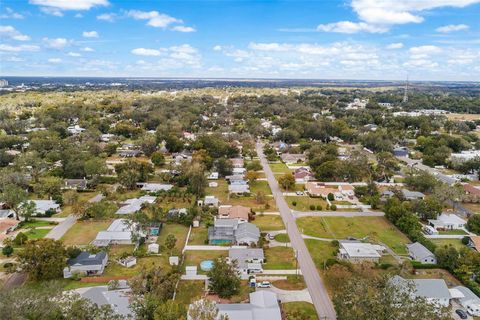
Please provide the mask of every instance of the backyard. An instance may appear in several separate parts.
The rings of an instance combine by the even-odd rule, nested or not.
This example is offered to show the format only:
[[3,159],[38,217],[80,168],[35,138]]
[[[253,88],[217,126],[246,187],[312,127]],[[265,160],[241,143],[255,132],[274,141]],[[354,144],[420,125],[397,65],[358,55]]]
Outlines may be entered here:
[[189,245],[205,245],[208,239],[208,230],[206,226],[202,224],[200,227],[196,228],[192,228],[189,239],[188,244]]
[[207,260],[213,260],[217,259],[221,257],[228,257],[228,250],[204,250],[206,251],[198,250],[187,250],[185,256],[184,267],[189,266],[197,266],[197,270],[199,274],[204,274],[207,272],[202,271],[199,266],[202,261]]
[[77,221],[67,232],[62,238],[65,245],[87,245],[96,238],[96,236],[99,231],[106,230],[111,223],[111,220],[104,220],[100,221]]
[[406,254],[406,250],[405,245],[409,242],[408,238],[397,229],[384,217],[305,217],[297,219],[297,223],[302,233],[315,237],[336,239],[340,240],[349,237],[361,238],[368,237],[367,241],[381,242],[387,245],[398,254]]
[[157,243],[164,247],[165,241],[169,234],[173,234],[177,240],[173,254],[180,254],[185,244],[186,239],[188,232],[188,228],[185,226],[179,224],[170,224],[163,224],[162,229],[157,239]]

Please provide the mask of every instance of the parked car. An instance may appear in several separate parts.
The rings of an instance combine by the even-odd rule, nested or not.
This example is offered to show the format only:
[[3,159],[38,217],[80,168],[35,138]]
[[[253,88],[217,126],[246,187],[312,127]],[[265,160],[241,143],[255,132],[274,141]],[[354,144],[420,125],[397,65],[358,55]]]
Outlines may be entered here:
[[468,319],[468,317],[467,313],[463,310],[461,309],[457,309],[456,311],[455,309],[456,314],[462,319]]
[[302,191],[296,191],[296,195],[299,196],[303,196],[304,194],[304,192]]
[[259,288],[269,288],[271,287],[271,283],[268,281],[263,281],[257,284],[258,289]]
[[274,235],[270,234],[267,234],[267,238],[270,240],[274,240]]

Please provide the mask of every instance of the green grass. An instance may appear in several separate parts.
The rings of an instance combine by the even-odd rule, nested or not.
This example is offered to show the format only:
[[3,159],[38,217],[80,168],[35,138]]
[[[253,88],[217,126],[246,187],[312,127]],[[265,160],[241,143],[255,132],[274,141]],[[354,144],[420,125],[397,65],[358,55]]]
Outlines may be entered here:
[[282,303],[282,308],[286,315],[285,319],[288,320],[300,319],[305,320],[318,320],[317,314],[313,304],[306,302],[290,302],[286,303]]
[[463,230],[457,229],[459,230],[453,230],[439,231],[439,234],[442,235],[468,235],[466,234],[468,233]]
[[200,268],[200,263],[205,260],[214,260],[221,257],[228,257],[228,251],[226,250],[219,251],[205,250],[200,250],[190,251],[191,250],[185,252],[185,260],[183,266],[184,266],[183,271],[186,266],[197,266],[197,272],[200,274],[206,274]]
[[[156,242],[162,246],[164,246],[167,235],[172,234],[176,237],[177,241],[174,249],[172,253],[177,255],[181,253],[182,250],[185,243],[188,232],[188,227],[178,224],[164,224]],[[165,249],[162,253],[169,254],[168,249]]]
[[182,198],[184,197],[163,196],[158,196],[156,202],[158,207],[159,207],[165,210],[169,210],[173,208],[187,208],[192,206],[194,202],[194,201],[193,197],[188,197]]
[[62,279],[60,283],[62,284],[62,288],[65,290],[72,290],[85,287],[101,286],[105,286],[109,284],[108,283],[102,282],[84,282],[66,279]]
[[272,284],[276,287],[280,289],[287,290],[302,290],[306,288],[306,283],[305,285],[304,279],[302,275],[288,275],[286,280],[277,280],[272,282]]
[[26,236],[30,239],[35,239],[44,238],[50,231],[50,229],[32,229],[24,232]]
[[288,234],[284,233],[280,234],[278,234],[274,236],[274,238],[276,241],[286,243],[290,241]]
[[273,173],[280,173],[282,174],[287,173],[291,173],[292,171],[283,163],[269,163],[269,165]]
[[[95,197],[98,193],[99,192],[77,192],[78,196],[78,203],[87,203],[91,198]],[[74,213],[73,210],[73,206],[69,205],[65,205],[61,207],[61,212],[53,216],[56,217],[66,217]]]
[[368,241],[373,242],[381,242],[387,245],[398,254],[406,254],[406,250],[405,245],[409,242],[408,238],[397,229],[384,217],[303,217],[296,220],[297,224],[304,234],[316,237],[338,239],[344,239],[350,236],[357,238],[368,237]]
[[252,222],[254,224],[263,232],[270,231],[282,230],[285,229],[282,219],[279,215],[265,215],[257,214]]
[[257,181],[254,181],[249,184],[250,186],[251,193],[255,193],[255,194],[260,191],[261,191],[266,195],[271,195],[272,193],[267,181],[261,181],[255,180]]
[[196,228],[192,228],[192,232],[191,232],[189,240],[188,245],[205,245],[205,244],[208,239],[208,230],[204,225],[200,225],[200,227]]
[[313,260],[315,264],[318,269],[323,269],[324,264],[328,259],[332,259],[336,257],[335,256],[337,249],[332,242],[315,240],[311,239],[305,239],[305,243]]
[[106,230],[111,223],[111,220],[104,220],[102,221],[77,221],[66,233],[62,238],[64,244],[69,245],[86,245],[95,239],[98,232],[104,230]]
[[42,227],[51,226],[52,228],[59,223],[39,220],[32,220],[28,222],[21,222],[19,226],[19,228],[27,229],[33,227]]
[[466,248],[466,246],[462,243],[461,239],[430,239],[433,243],[439,247],[448,246],[452,245],[454,247],[458,249],[462,248]]
[[197,300],[202,297],[204,290],[204,281],[180,281],[177,290],[176,298],[175,300],[180,303],[186,307],[191,303]]
[[294,252],[292,248],[284,247],[272,247],[274,248],[269,248],[265,250],[265,254],[266,262],[263,267],[264,269],[269,270],[295,269],[295,257]]
[[[316,208],[319,204],[322,208],[322,210],[326,210],[327,204],[327,202],[321,198],[312,198],[308,196],[286,196],[285,198],[290,208],[297,211],[312,211],[312,210],[309,205],[313,205],[315,206],[315,210],[317,210]],[[295,206],[294,207],[293,202],[297,202]]]

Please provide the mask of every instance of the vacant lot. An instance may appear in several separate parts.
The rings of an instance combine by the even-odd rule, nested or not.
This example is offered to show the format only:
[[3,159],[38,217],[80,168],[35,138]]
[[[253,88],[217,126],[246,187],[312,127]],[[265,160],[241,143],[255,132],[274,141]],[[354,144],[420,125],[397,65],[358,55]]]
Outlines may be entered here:
[[478,120],[480,119],[480,115],[476,114],[467,114],[455,113],[451,113],[446,115],[449,120],[467,120],[469,121]]
[[263,267],[266,270],[270,270],[275,269],[273,270],[295,269],[295,256],[294,252],[292,248],[284,247],[272,247],[274,248],[269,248],[265,250],[265,254],[266,262]]
[[205,286],[203,281],[180,281],[177,290],[176,301],[186,306],[202,297],[204,292],[204,286]]
[[272,282],[272,284],[276,287],[280,289],[287,290],[301,290],[306,288],[306,283],[305,285],[304,279],[302,275],[288,275],[286,280],[277,280]]
[[[94,197],[99,193],[95,192],[77,192],[78,196],[78,203],[87,203],[87,201]],[[73,206],[69,205],[65,205],[61,207],[61,212],[53,216],[58,217],[66,217],[74,213],[73,210]]]
[[252,222],[254,224],[258,226],[262,232],[281,230],[285,229],[285,227],[281,218],[279,215],[267,215],[257,214]]
[[406,254],[406,250],[405,245],[409,242],[408,238],[397,229],[384,217],[304,217],[297,220],[297,224],[304,234],[317,237],[337,239],[340,240],[349,237],[361,238],[368,237],[368,241],[377,242],[382,242],[388,246],[398,254]]
[[66,245],[86,245],[93,241],[99,231],[106,230],[111,223],[111,220],[107,220],[103,221],[77,221],[67,232],[62,238],[62,239]]
[[310,320],[318,320],[317,314],[313,304],[306,302],[289,302],[282,304],[282,308],[286,315],[286,319],[294,319],[290,317],[295,317],[295,319]]
[[318,269],[322,269],[325,263],[328,259],[332,259],[336,257],[336,253],[337,249],[332,242],[315,240],[309,239],[305,239],[305,243],[310,253],[315,264]]
[[254,181],[249,184],[251,192],[255,194],[259,192],[260,191],[264,193],[266,195],[271,195],[272,193],[267,181],[262,181],[264,180],[259,181],[257,180],[255,181]]
[[447,246],[451,246],[450,245],[458,249],[467,247],[461,242],[461,239],[430,239],[433,243],[439,247]]
[[292,171],[283,163],[269,163],[269,165],[271,169],[274,174],[278,174],[291,173]]
[[[177,240],[175,248],[172,254],[180,254],[185,244],[186,239],[188,232],[188,227],[178,224],[164,224],[157,240],[157,243],[161,245],[165,245],[165,240],[169,234],[173,234]],[[165,248],[164,252],[169,253],[166,250]]]
[[[327,202],[321,198],[312,198],[308,196],[288,196],[286,197],[285,197],[287,202],[289,206],[292,210],[301,211],[310,211],[317,210],[317,206],[321,206],[321,210],[326,210],[327,204]],[[312,210],[310,207],[312,204],[316,208]],[[296,205],[293,204],[296,203]]]
[[192,228],[192,229],[189,240],[188,245],[205,245],[208,239],[208,230],[204,225],[200,225],[200,227],[196,228]]

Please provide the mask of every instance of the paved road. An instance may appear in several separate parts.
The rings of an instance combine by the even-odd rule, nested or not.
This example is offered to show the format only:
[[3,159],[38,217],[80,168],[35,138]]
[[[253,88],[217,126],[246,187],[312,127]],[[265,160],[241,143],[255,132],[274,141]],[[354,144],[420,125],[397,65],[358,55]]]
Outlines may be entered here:
[[73,215],[70,215],[65,219],[57,225],[47,234],[45,238],[51,238],[49,239],[59,240],[75,223],[77,219],[77,217]]
[[295,222],[295,219],[283,196],[278,184],[268,164],[263,152],[263,145],[257,143],[256,149],[268,182],[275,199],[283,221],[287,229],[290,240],[293,247],[297,253],[299,265],[303,275],[315,308],[320,319],[325,320],[331,320],[336,319],[336,314],[332,302],[329,297],[323,281],[320,277],[315,265],[300,233]]
[[370,217],[374,217],[385,216],[384,212],[368,212],[362,211],[364,212],[348,211],[312,211],[304,212],[296,211],[292,211],[292,215],[293,214],[295,218],[306,217],[312,216],[315,217]]

